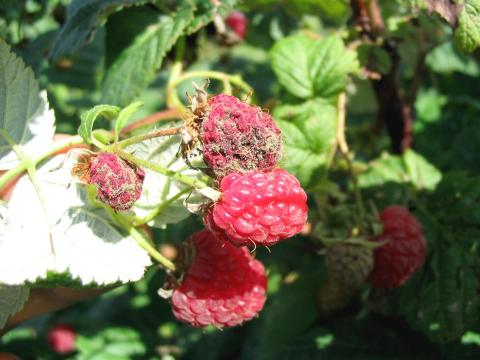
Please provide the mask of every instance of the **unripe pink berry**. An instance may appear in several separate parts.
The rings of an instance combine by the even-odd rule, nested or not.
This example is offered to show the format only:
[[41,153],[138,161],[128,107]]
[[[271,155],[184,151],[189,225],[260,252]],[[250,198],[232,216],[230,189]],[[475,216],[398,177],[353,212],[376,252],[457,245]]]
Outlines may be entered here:
[[48,343],[52,350],[59,354],[64,354],[69,353],[75,350],[76,332],[74,328],[69,325],[61,324],[54,327],[48,332],[47,339]]
[[248,19],[244,13],[239,11],[234,11],[230,13],[226,19],[226,23],[232,30],[240,39],[244,39],[246,35],[248,27]]

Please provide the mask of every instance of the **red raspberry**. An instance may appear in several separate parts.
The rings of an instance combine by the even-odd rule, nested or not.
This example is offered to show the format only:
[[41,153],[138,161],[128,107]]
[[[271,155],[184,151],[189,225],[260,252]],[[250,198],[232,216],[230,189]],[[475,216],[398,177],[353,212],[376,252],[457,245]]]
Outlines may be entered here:
[[240,39],[244,39],[246,35],[248,26],[248,19],[245,14],[239,11],[234,11],[230,13],[226,19],[226,23]]
[[127,210],[131,208],[136,200],[141,196],[143,183],[145,175],[142,169],[135,167],[124,160],[114,153],[101,153],[92,158],[89,166],[88,183],[97,185],[98,191],[98,198],[103,202],[107,204],[113,209],[119,211]]
[[48,332],[47,339],[48,343],[52,350],[59,354],[65,354],[71,352],[75,350],[75,346],[76,332],[72,326],[66,325],[57,325]]
[[421,226],[414,216],[410,214],[408,210],[398,205],[394,205],[386,208],[381,212],[380,218],[384,228],[383,233],[375,238],[376,241],[386,242],[384,245],[374,250],[374,266],[372,271],[369,276],[368,280],[373,287],[380,288],[395,288],[404,284],[413,274],[418,269],[422,266],[425,258],[426,245]]
[[201,134],[201,139],[204,149],[204,161],[213,171],[217,177],[222,177],[232,172],[238,172],[242,173],[254,170],[269,170],[275,167],[280,157],[281,151],[281,139],[280,130],[275,124],[271,116],[258,107],[249,105],[232,96],[221,94],[208,99],[208,112],[204,119]]
[[254,172],[247,174],[234,173],[223,178],[220,185],[222,197],[205,215],[204,220],[208,228],[216,233],[224,236],[236,246],[252,244],[272,246],[279,241],[293,236],[301,231],[307,219],[308,211],[306,194],[295,177],[281,168],[270,172]]
[[257,315],[263,307],[266,299],[267,279],[263,265],[258,261],[254,259],[246,248],[237,248],[227,243],[219,241],[214,234],[207,230],[202,230],[190,237],[187,246],[193,246],[195,254],[181,285],[174,289],[171,301],[174,315],[178,319],[196,327],[201,327],[212,325],[219,327],[229,327],[239,325]]

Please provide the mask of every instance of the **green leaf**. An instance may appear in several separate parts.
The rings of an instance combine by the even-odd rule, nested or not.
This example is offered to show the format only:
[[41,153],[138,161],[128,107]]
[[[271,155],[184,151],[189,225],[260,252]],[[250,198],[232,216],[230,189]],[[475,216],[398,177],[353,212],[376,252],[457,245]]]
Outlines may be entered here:
[[50,53],[50,57],[54,59],[70,54],[79,48],[91,36],[96,26],[100,24],[103,19],[123,6],[139,5],[147,2],[147,0],[73,0],[68,9],[67,19],[58,36]]
[[103,117],[109,120],[114,120],[119,114],[121,110],[118,106],[105,105],[98,105],[85,112],[81,116],[81,122],[80,126],[78,130],[78,134],[84,139],[86,143],[90,144],[95,141],[92,134],[94,122],[100,117]]
[[25,67],[24,62],[12,53],[9,46],[0,38],[0,148],[0,170],[10,169],[16,166],[20,161],[16,152],[12,150],[11,145],[21,145],[26,156],[37,154],[53,143],[53,137],[55,129],[54,125],[55,119],[53,111],[49,109],[46,93],[40,93],[38,84],[31,69]]
[[184,32],[185,28],[189,25],[193,17],[193,6],[188,4],[181,7],[176,14],[171,16],[162,18],[157,24],[146,27],[143,32],[136,37],[133,43],[120,54],[117,59],[107,71],[105,79],[102,86],[103,102],[110,103],[114,103],[123,106],[132,101],[132,99],[148,86],[151,81],[155,78],[156,72],[161,66],[166,53],[170,50],[177,40]]
[[336,95],[345,89],[348,81],[348,75],[358,71],[359,65],[355,52],[346,49],[341,39],[335,36],[331,36],[320,40],[315,40],[309,37],[301,35],[296,35],[279,40],[273,47],[270,54],[272,67],[282,86],[290,93],[300,98],[309,98],[318,97],[329,98]]
[[6,286],[0,284],[0,330],[4,327],[9,317],[13,315],[22,309],[29,296],[29,289],[25,287],[19,286]]
[[277,124],[281,128],[284,147],[284,155],[282,159],[282,165],[289,171],[296,175],[304,186],[310,187],[315,185],[315,181],[322,177],[326,172],[329,160],[332,155],[332,151],[335,145],[335,139],[337,123],[337,115],[336,108],[321,99],[313,99],[305,102],[299,105],[284,105],[275,109],[274,116],[277,120]]
[[455,31],[455,38],[456,42],[463,51],[467,52],[471,52],[480,46],[480,0],[461,0],[459,4],[462,4],[462,9],[458,18],[458,26]]
[[429,68],[438,73],[447,74],[454,72],[459,72],[471,76],[478,76],[480,73],[480,67],[473,58],[461,53],[455,48],[451,42],[447,42],[437,46],[426,56],[426,63]]
[[[33,284],[38,280],[46,279],[48,282],[58,274],[57,278],[63,279],[65,273],[69,273],[72,280],[78,279],[82,285],[108,285],[136,281],[142,278],[146,267],[151,264],[149,256],[132,238],[113,223],[108,213],[93,200],[88,199],[85,184],[72,184],[71,169],[75,161],[61,154],[48,161],[36,171],[37,187],[34,187],[29,177],[25,176],[18,181],[8,205],[7,224],[0,245],[0,282],[8,285]],[[40,188],[42,197],[36,192]]]
[[198,0],[189,1],[195,5],[195,17],[190,23],[185,30],[185,34],[190,34],[194,33],[212,21],[215,14],[220,10],[224,13],[229,13],[233,8],[237,2],[236,0],[223,0],[219,9],[215,2],[210,1]]
[[445,176],[434,192],[423,197],[416,215],[421,220],[426,238],[429,255],[427,261],[421,270],[399,292],[400,313],[407,318],[412,327],[422,330],[434,341],[447,342],[460,338],[465,332],[477,326],[480,315],[480,302],[478,298],[478,292],[480,288],[480,265],[478,249],[480,234],[480,178],[472,178],[460,173],[452,173]]
[[441,173],[423,157],[409,148],[402,156],[391,155],[384,153],[380,159],[373,161],[370,165],[369,169],[358,177],[359,186],[363,188],[376,186],[380,186],[388,182],[409,184],[418,190],[433,190],[441,178]]
[[136,101],[124,108],[120,111],[116,120],[114,130],[118,137],[118,135],[123,127],[127,124],[128,121],[135,112],[142,106],[143,106],[143,102],[141,101]]

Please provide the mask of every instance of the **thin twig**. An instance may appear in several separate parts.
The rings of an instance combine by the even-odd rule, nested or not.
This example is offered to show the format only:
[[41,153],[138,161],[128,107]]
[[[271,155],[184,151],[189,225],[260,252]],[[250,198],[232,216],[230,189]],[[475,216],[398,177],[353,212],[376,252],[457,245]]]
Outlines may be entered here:
[[130,124],[122,129],[120,133],[123,134],[129,133],[140,128],[152,125],[160,121],[172,120],[177,119],[181,119],[181,114],[174,109],[167,109],[152,114],[144,118],[138,120]]

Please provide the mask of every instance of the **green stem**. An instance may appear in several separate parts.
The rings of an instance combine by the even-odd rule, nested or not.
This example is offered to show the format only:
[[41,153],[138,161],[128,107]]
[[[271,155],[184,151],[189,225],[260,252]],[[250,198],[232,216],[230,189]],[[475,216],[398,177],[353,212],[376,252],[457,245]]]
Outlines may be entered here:
[[137,243],[141,247],[154,259],[162,266],[166,269],[172,271],[172,272],[176,271],[176,267],[174,263],[159,253],[156,249],[146,237],[138,230],[134,227],[129,224],[120,214],[116,214],[112,211],[110,213],[114,220],[122,226]]
[[174,128],[159,129],[143,134],[133,136],[124,140],[117,142],[114,146],[121,148],[125,148],[129,146],[146,140],[164,136],[169,136],[179,134],[182,128],[183,127],[172,127]]
[[203,189],[208,187],[208,185],[202,181],[185,175],[180,174],[174,171],[151,162],[146,160],[141,159],[133,155],[123,151],[117,151],[118,155],[136,165],[147,168],[178,181],[195,189]]
[[188,110],[182,103],[179,98],[177,93],[175,84],[179,77],[180,77],[183,70],[183,65],[181,61],[176,61],[173,65],[170,71],[170,75],[168,83],[166,89],[166,101],[168,108],[175,109],[181,114],[185,115],[188,114]]
[[[31,159],[30,163],[35,165],[57,152],[69,147],[80,144],[84,142],[82,138],[78,134],[77,136],[73,136],[63,141],[60,141],[54,144],[52,148],[49,149],[45,152],[35,158]],[[7,183],[17,176],[21,174],[27,170],[29,164],[22,162],[17,166],[9,170],[0,177],[0,189],[4,187]]]
[[138,226],[146,224],[152,220],[156,217],[167,207],[182,196],[186,194],[192,190],[190,189],[185,189],[168,199],[159,206],[153,210],[146,216],[142,219],[136,220],[133,223],[134,226]]
[[204,70],[206,71],[195,71],[187,72],[179,76],[171,82],[170,86],[175,87],[179,85],[183,81],[194,78],[201,78],[210,79],[210,78],[225,82],[231,83],[237,86],[247,92],[247,93],[251,91],[251,87],[238,75],[230,75],[222,72],[216,71]]

